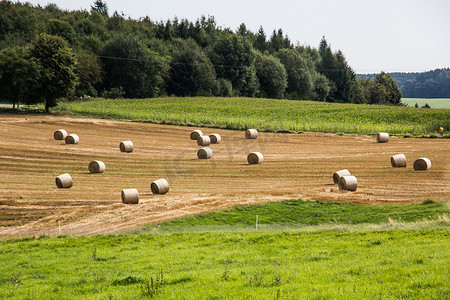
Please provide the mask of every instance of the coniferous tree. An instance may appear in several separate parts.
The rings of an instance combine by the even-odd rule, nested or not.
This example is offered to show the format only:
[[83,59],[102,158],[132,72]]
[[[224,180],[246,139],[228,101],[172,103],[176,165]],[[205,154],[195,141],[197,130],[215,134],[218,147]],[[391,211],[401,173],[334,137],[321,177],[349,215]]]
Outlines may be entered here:
[[106,3],[101,0],[95,0],[93,6],[91,6],[91,10],[95,10],[96,11],[102,15],[106,17],[110,16],[109,15],[108,11],[108,7]]
[[259,30],[253,45],[255,49],[256,49],[263,53],[267,50],[268,50],[267,44],[266,37],[264,30],[262,26],[260,26]]

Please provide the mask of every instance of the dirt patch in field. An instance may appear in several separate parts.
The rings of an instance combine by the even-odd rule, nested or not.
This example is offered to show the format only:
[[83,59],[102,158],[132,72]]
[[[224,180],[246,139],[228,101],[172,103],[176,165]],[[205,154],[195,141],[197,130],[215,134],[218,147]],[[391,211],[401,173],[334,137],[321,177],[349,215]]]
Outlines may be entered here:
[[[61,233],[76,235],[114,233],[137,230],[145,225],[240,204],[282,200],[294,198],[367,204],[395,204],[419,202],[428,199],[448,202],[450,191],[450,139],[409,139],[391,138],[388,143],[378,144],[372,136],[340,136],[329,134],[282,134],[260,133],[257,140],[246,140],[243,132],[201,128],[205,134],[218,133],[222,136],[222,143],[211,146],[214,158],[207,160],[197,160],[196,153],[199,147],[188,137],[193,128],[67,117],[0,115],[0,237],[14,237],[58,234],[58,220],[61,220]],[[336,170],[347,168],[359,179],[357,192],[339,192],[337,185],[333,184],[332,175]],[[140,203],[136,205],[123,205],[120,198],[121,190],[126,188],[137,188],[140,194]],[[53,139],[53,131],[63,129],[80,137],[79,145],[70,145]],[[170,192],[164,195],[152,195],[149,183],[160,178],[166,178],[170,184]],[[74,185],[71,189],[57,189],[54,177],[64,173],[72,174]],[[413,171],[412,162],[418,157],[428,157],[432,163],[431,170],[424,172]],[[390,156],[404,152],[408,160],[406,168],[391,168]],[[106,172],[99,174],[89,174],[88,165],[91,160],[102,160],[106,166]],[[265,155],[262,165],[247,165],[246,156],[255,150]],[[119,147],[120,141],[133,140],[134,149],[133,153],[121,153]]]

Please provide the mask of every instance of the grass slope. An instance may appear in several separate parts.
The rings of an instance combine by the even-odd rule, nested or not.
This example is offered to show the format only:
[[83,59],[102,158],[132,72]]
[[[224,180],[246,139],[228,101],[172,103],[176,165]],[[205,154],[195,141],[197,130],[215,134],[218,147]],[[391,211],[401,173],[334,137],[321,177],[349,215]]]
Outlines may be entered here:
[[295,200],[285,200],[285,201],[234,207],[223,211],[188,217],[166,223],[164,226],[170,229],[177,227],[181,228],[191,226],[232,225],[249,225],[254,226],[256,221],[256,214],[258,218],[259,225],[315,225],[328,223],[353,224],[369,223],[372,224],[387,223],[390,219],[399,222],[416,222],[425,219],[435,219],[437,216],[450,213],[449,208],[443,203],[425,202],[421,204],[397,205],[375,205],[371,206],[344,204],[330,202],[312,201],[305,201],[299,199]]
[[[0,241],[0,298],[11,299],[249,299],[443,299],[450,294],[450,286],[448,282],[450,251],[448,220],[442,216],[440,222],[426,221],[426,226],[414,223],[412,227],[381,227],[373,229],[327,230],[309,231],[296,230],[242,231],[167,231],[173,224],[162,230],[110,236],[44,238]],[[442,203],[419,204],[403,206],[386,206],[386,211],[380,211],[381,207],[373,207],[376,213],[368,215],[362,206],[290,200],[277,206],[273,203],[239,208],[226,212],[203,217],[202,224],[211,224],[208,220],[218,218],[219,222],[239,225],[249,215],[263,212],[269,218],[265,221],[275,223],[282,219],[289,224],[306,224],[316,222],[332,222],[335,218],[345,220],[358,220],[363,223],[380,222],[385,218],[372,215],[392,215],[396,212],[405,219],[414,220],[448,213],[448,208]],[[314,222],[303,217],[315,213],[321,215]]]
[[190,125],[231,129],[244,129],[253,127],[262,131],[279,132],[299,132],[303,131],[362,134],[375,134],[381,130],[393,134],[408,134],[417,135],[434,133],[442,126],[450,129],[450,111],[446,110],[424,109],[417,109],[409,107],[396,107],[372,105],[339,104],[308,101],[297,101],[266,99],[242,98],[213,98],[199,97],[197,98],[168,98],[146,99],[118,99],[114,100],[98,99],[87,101],[63,102],[57,108],[58,110],[69,111],[79,114],[104,118],[124,119],[137,121],[179,125]]

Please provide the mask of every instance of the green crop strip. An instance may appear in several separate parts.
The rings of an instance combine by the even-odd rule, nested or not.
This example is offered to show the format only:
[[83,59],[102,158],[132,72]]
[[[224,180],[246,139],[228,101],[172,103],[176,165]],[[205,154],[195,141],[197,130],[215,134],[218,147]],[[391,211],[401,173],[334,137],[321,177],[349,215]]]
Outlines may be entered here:
[[450,111],[443,109],[417,109],[413,107],[400,107],[373,105],[342,104],[306,101],[298,101],[246,98],[213,98],[199,97],[197,98],[167,98],[145,99],[96,99],[88,101],[78,101],[61,103],[56,109],[88,116],[164,124],[200,126],[240,130],[248,128],[256,128],[261,131],[274,132],[320,132],[374,135],[381,131],[396,135],[410,134],[414,136],[437,133],[440,126],[450,129]]

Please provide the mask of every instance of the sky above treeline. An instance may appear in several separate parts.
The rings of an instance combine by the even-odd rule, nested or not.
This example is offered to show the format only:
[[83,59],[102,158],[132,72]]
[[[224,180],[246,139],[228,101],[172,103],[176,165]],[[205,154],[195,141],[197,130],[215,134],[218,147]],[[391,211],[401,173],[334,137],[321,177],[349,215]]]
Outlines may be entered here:
[[[450,0],[276,0],[231,0],[223,1],[201,0],[166,0],[162,1],[150,0],[104,0],[108,6],[110,15],[115,11],[122,13],[128,18],[137,19],[148,16],[153,21],[172,20],[176,17],[194,22],[202,16],[214,16],[218,26],[235,30],[244,22],[248,29],[256,33],[261,25],[269,39],[274,29],[281,28],[294,44],[307,45],[317,48],[323,35],[333,49],[342,51],[351,67],[358,73],[401,72],[419,72],[450,67]],[[52,3],[65,10],[89,10],[95,0],[32,0],[22,1],[45,7],[48,3]]]

